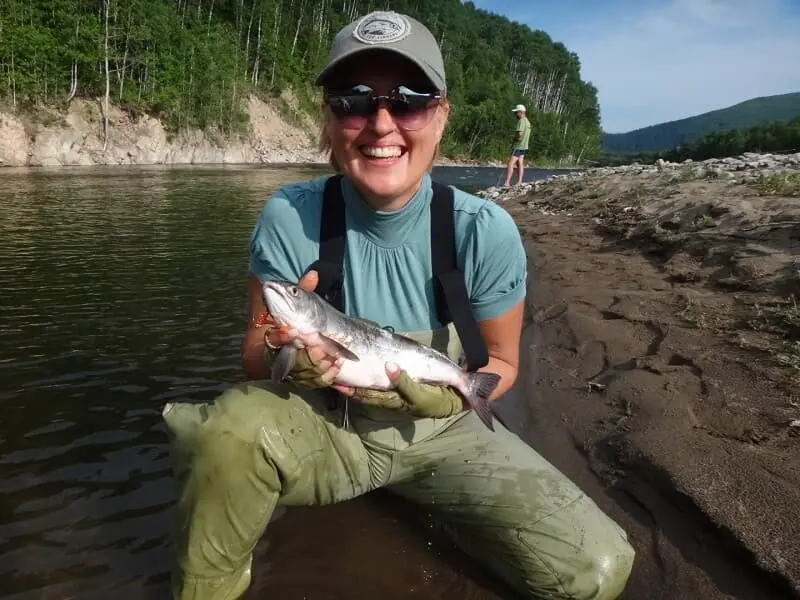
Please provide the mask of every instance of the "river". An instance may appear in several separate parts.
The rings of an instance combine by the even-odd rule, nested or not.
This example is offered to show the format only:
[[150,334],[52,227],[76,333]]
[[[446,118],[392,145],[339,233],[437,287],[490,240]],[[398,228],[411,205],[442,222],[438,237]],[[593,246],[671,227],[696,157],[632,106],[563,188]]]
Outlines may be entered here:
[[[243,167],[138,167],[0,171],[0,330],[0,597],[9,600],[85,598],[167,598],[171,508],[175,498],[160,410],[166,401],[208,401],[242,377],[238,348],[245,325],[247,238],[267,195],[281,183],[321,175],[320,167]],[[340,506],[279,511],[258,549],[255,572],[258,597],[297,599],[357,598],[382,593],[384,597],[501,598],[487,586],[459,574],[470,567],[450,551],[433,549],[420,523],[379,494]],[[501,169],[442,167],[433,171],[437,180],[466,187],[496,185]],[[528,170],[528,179],[540,178],[549,172]]]

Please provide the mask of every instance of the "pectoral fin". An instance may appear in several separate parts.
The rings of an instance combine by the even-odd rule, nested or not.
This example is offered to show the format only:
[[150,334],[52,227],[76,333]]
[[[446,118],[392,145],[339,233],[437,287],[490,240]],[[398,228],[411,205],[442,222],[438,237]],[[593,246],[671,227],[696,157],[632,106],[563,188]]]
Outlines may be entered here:
[[297,349],[291,345],[284,345],[277,355],[271,366],[271,379],[274,383],[278,383],[282,382],[294,366],[296,357]]
[[326,351],[330,354],[336,356],[340,356],[348,360],[359,362],[359,357],[339,342],[323,334],[319,334],[319,337],[326,347]]

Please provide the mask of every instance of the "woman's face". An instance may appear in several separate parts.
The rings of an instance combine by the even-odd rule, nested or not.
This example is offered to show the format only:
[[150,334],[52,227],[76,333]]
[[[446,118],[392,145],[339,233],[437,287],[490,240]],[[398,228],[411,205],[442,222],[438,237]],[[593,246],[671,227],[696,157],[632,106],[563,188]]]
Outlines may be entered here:
[[[331,143],[333,154],[342,172],[377,210],[393,210],[401,208],[416,192],[422,176],[432,161],[446,124],[449,107],[444,103],[433,106],[413,115],[396,118],[391,114],[386,103],[382,101],[376,113],[368,116],[338,118],[325,106],[325,128]],[[393,89],[401,85],[418,92],[429,92],[429,84],[414,65],[396,55],[368,55],[351,62],[350,68],[342,68],[333,88],[349,88],[357,85],[370,87],[376,95],[389,95]]]

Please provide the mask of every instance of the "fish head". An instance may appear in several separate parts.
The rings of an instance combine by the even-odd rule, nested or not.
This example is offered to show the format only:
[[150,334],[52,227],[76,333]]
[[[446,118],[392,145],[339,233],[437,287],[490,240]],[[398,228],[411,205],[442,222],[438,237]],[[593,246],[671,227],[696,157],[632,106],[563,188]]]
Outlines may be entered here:
[[308,333],[319,331],[325,324],[326,320],[325,307],[323,301],[317,294],[304,290],[294,283],[281,281],[267,280],[262,283],[262,297],[265,305],[273,320],[278,324],[287,326],[301,333]]

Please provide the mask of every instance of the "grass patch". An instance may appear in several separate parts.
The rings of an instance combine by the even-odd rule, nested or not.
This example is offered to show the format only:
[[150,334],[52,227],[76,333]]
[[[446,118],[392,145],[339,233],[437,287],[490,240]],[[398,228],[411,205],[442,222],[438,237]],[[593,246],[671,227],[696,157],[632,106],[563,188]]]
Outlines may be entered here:
[[780,336],[789,341],[796,342],[800,341],[800,303],[795,297],[791,297],[786,300],[767,304],[761,304],[757,303],[753,305],[753,316],[746,322],[753,330],[772,333]]
[[728,310],[722,310],[718,307],[704,307],[691,293],[686,292],[683,299],[684,303],[684,307],[677,313],[678,318],[684,322],[698,329],[709,330],[719,334],[723,333],[734,326],[734,321]]
[[800,340],[796,340],[792,342],[787,342],[780,348],[775,351],[775,356],[779,363],[793,370],[796,377],[800,377]]
[[800,197],[800,173],[776,172],[777,173],[761,174],[754,186],[760,195],[770,195],[788,197]]
[[767,302],[729,306],[704,306],[691,294],[687,292],[684,296],[684,307],[675,315],[683,322],[697,329],[709,331],[721,336],[740,348],[761,353],[779,365],[789,369],[791,378],[800,379],[800,301],[795,297]]
[[619,201],[627,205],[640,206],[643,204],[647,196],[650,191],[644,182],[636,182],[630,187],[619,194]]
[[800,304],[794,296],[787,299],[771,303],[756,304],[752,305],[752,314],[746,321],[746,325],[755,332],[769,335],[763,349],[779,364],[790,369],[794,378],[800,377]]

